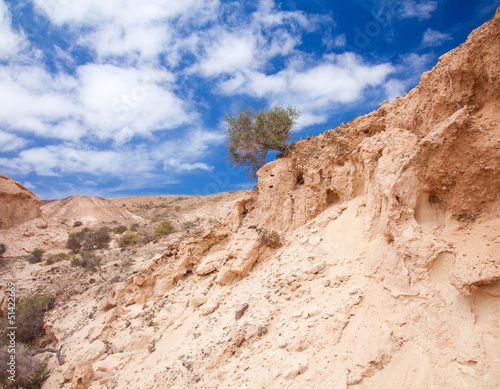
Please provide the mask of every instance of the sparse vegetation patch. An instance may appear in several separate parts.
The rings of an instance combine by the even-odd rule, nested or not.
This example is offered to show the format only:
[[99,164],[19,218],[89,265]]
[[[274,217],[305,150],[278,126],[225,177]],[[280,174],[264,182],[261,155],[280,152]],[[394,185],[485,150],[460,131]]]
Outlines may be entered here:
[[106,226],[94,231],[87,228],[75,233],[70,234],[67,243],[66,247],[76,253],[82,250],[88,251],[91,250],[107,248],[111,238],[109,234],[109,230]]
[[42,261],[42,257],[45,252],[44,250],[39,248],[35,248],[32,252],[30,256],[27,258],[28,262],[32,264],[41,262]]
[[36,341],[45,335],[43,318],[45,313],[50,310],[55,306],[55,297],[48,295],[38,295],[29,296],[22,298],[16,306],[17,310],[16,326],[17,324],[16,338],[18,341],[28,345],[35,345]]
[[175,232],[175,229],[169,220],[164,220],[157,226],[153,234],[155,237],[167,235]]
[[122,225],[121,225],[117,227],[116,226],[113,230],[113,233],[119,235],[123,234],[126,230],[127,232],[127,227]]
[[74,267],[80,267],[91,270],[92,272],[96,272],[99,267],[100,267],[102,259],[101,257],[96,255],[94,252],[88,251],[83,251],[78,255],[73,256],[70,263]]
[[133,233],[126,233],[122,235],[118,241],[119,248],[120,247],[124,247],[131,246],[136,244],[141,240],[141,236],[137,234]]

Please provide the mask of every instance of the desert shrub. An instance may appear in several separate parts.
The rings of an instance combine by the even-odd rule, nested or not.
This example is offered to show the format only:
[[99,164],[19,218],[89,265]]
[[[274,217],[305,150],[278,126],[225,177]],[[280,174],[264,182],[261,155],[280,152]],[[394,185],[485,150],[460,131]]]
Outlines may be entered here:
[[121,225],[117,227],[116,226],[113,230],[113,233],[119,235],[123,234],[126,230],[127,232],[127,227],[122,225]]
[[2,243],[0,243],[0,256],[1,256],[5,253],[6,249],[5,245]]
[[102,258],[91,251],[83,251],[78,255],[73,256],[69,264],[74,267],[81,267],[93,271],[91,272],[96,272],[100,266],[102,261]]
[[127,233],[122,235],[118,241],[119,248],[120,247],[125,247],[137,244],[141,239],[141,236],[136,234]]
[[73,228],[76,228],[81,226],[82,224],[82,222],[80,221],[75,221],[73,225]]
[[44,314],[55,306],[55,297],[48,295],[40,295],[35,295],[22,298],[16,305],[17,314],[16,319],[17,330],[16,331],[16,340],[27,345],[34,344],[37,340],[45,335],[44,324],[43,320]]
[[87,228],[75,233],[70,234],[67,242],[66,247],[76,253],[82,250],[88,251],[98,249],[107,248],[111,238],[109,234],[109,230],[106,226],[94,231]]
[[37,359],[29,355],[29,350],[25,347],[18,347],[16,351],[16,372],[14,382],[7,378],[11,376],[6,367],[10,357],[7,346],[0,346],[0,363],[2,367],[0,371],[0,387],[8,389],[9,388],[15,388],[38,389],[42,387],[43,383],[48,377],[47,365]]
[[175,228],[172,225],[169,220],[164,220],[157,226],[153,234],[153,235],[158,237],[159,236],[167,235],[175,232]]
[[139,224],[135,223],[131,225],[129,229],[132,232],[137,232],[139,227]]
[[151,233],[145,232],[142,235],[140,242],[142,244],[147,244],[155,240],[155,237],[150,234]]
[[272,248],[277,248],[282,247],[283,243],[280,236],[277,232],[270,232],[265,229],[263,229],[257,228],[256,230],[259,235],[259,242],[263,245],[265,245]]
[[67,253],[61,252],[61,253],[49,255],[46,260],[46,264],[49,265],[66,260],[70,257],[69,256]]
[[31,255],[27,258],[28,262],[32,264],[41,262],[42,261],[42,257],[45,252],[44,250],[39,248],[35,248],[31,253]]

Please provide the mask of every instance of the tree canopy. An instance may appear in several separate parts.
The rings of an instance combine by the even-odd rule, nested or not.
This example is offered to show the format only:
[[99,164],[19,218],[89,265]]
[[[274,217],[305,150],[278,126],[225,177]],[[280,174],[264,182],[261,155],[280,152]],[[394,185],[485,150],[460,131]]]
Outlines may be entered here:
[[226,123],[228,140],[226,145],[228,152],[228,161],[233,164],[244,168],[249,173],[250,177],[255,177],[257,172],[265,163],[266,156],[268,152],[274,150],[283,153],[287,150],[289,146],[288,141],[290,137],[290,132],[297,120],[300,114],[295,107],[289,106],[285,108],[279,105],[277,105],[266,111],[261,109],[257,111],[251,108],[245,108],[235,113],[226,115],[225,119]]

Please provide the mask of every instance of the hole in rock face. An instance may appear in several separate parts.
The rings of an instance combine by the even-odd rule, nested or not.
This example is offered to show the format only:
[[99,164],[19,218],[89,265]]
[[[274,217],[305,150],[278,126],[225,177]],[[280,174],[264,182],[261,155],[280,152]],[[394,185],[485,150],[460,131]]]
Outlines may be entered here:
[[330,189],[328,189],[327,192],[327,204],[330,205],[334,205],[340,203],[340,196],[334,191]]
[[270,184],[269,188],[273,188],[275,186],[271,185]]
[[303,173],[299,173],[296,180],[296,186],[299,186],[304,184],[304,182]]
[[441,202],[441,201],[438,196],[434,193],[430,192],[429,194],[429,198],[428,200],[430,204],[440,204]]
[[183,279],[185,280],[189,278],[193,275],[193,272],[190,270],[188,271],[183,275]]

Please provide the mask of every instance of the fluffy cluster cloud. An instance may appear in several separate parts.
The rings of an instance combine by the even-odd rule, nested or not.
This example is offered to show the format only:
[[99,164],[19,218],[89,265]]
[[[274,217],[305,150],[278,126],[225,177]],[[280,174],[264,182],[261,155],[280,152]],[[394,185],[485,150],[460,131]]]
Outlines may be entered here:
[[451,39],[452,39],[450,35],[449,34],[434,30],[430,28],[428,28],[424,33],[422,42],[424,46],[438,46]]

